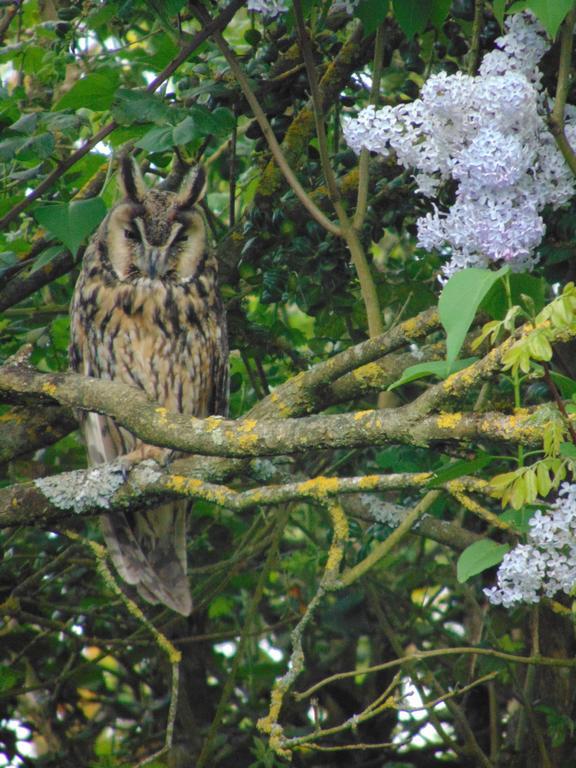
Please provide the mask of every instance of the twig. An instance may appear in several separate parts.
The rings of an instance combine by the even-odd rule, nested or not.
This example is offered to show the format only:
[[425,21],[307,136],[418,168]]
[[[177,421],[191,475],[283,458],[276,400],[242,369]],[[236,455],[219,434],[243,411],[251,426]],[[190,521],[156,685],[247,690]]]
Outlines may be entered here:
[[[366,148],[362,148],[360,155],[358,169],[359,175],[356,208],[353,219],[353,225],[356,230],[360,230],[364,222],[367,210],[368,200],[369,174],[369,152]],[[384,48],[384,41],[385,37],[383,24],[380,24],[376,33],[373,64],[372,81],[369,103],[375,107],[378,103],[383,64]]]
[[571,83],[573,36],[574,28],[576,21],[576,5],[568,14],[561,27],[560,42],[560,53],[557,86],[554,106],[549,121],[550,128],[558,147],[571,170],[576,176],[576,154],[568,141],[565,131],[564,117],[566,102]]
[[[502,660],[510,663],[531,666],[540,666],[576,669],[576,659],[536,656],[522,656],[486,648],[462,646],[464,647],[443,648],[426,651],[416,651],[403,657],[361,669],[363,674],[370,674],[431,658],[447,656],[458,656],[466,654],[479,655]],[[338,681],[358,676],[358,670],[338,673],[325,678],[302,692],[297,692],[293,694],[296,701],[301,701],[308,698],[324,687]]]
[[356,270],[367,315],[369,336],[377,336],[385,330],[377,292],[373,277],[360,240],[342,204],[335,176],[330,162],[321,100],[317,76],[310,42],[304,21],[300,0],[294,0],[294,9],[300,45],[308,76],[321,164],[329,195],[340,224],[339,233],[344,239],[350,252],[353,263]]
[[[296,196],[305,208],[316,221],[328,231],[335,235],[340,235],[340,228],[328,219],[324,213],[319,209],[304,189],[289,165],[275,136],[266,115],[259,103],[234,53],[218,29],[211,33],[225,58],[241,89],[251,109],[268,144],[270,150],[276,162]],[[205,25],[209,25],[210,18],[201,6],[194,6],[194,11],[198,19],[202,21]]]
[[471,43],[469,52],[468,71],[468,75],[475,75],[477,70],[480,51],[480,37],[484,20],[484,0],[475,0],[474,5],[474,15],[472,27]]
[[354,567],[345,571],[339,581],[339,585],[346,587],[351,585],[375,566],[377,562],[392,551],[402,538],[409,533],[415,523],[441,495],[441,491],[429,491],[407,514],[399,526],[385,540],[376,545],[370,554]]
[[563,417],[573,443],[576,445],[576,430],[566,410],[565,404],[557,387],[551,376],[549,364],[545,361],[541,362],[544,374],[544,379],[557,406]]

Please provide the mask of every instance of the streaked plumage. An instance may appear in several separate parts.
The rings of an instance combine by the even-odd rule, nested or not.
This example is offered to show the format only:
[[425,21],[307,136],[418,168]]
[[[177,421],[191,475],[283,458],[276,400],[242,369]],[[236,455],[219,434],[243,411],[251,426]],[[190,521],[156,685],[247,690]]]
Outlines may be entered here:
[[[130,160],[121,162],[120,185],[123,199],[111,210],[87,248],[71,306],[70,368],[85,375],[119,380],[144,390],[148,396],[168,409],[200,417],[226,413],[228,384],[226,325],[217,285],[217,263],[207,246],[204,220],[196,205],[204,192],[205,181],[202,169],[196,168],[188,174],[177,193],[148,189],[137,166]],[[135,586],[148,602],[161,602],[187,616],[192,607],[186,571],[186,503],[174,502],[130,515],[117,514],[102,516],[102,528],[112,560],[124,580]],[[92,413],[81,416],[81,424],[91,464],[111,461],[122,455],[145,456],[151,449],[109,418]]]

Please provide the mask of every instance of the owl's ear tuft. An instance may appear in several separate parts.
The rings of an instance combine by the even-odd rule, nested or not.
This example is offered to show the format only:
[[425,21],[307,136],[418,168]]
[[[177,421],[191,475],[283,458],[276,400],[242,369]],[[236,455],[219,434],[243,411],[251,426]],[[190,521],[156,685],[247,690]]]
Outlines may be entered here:
[[185,177],[176,196],[176,208],[181,209],[190,209],[203,198],[206,190],[206,175],[204,169],[200,166],[195,166]]
[[140,169],[138,165],[132,157],[126,155],[121,158],[118,178],[120,191],[123,197],[138,203],[142,202],[147,194],[148,190]]

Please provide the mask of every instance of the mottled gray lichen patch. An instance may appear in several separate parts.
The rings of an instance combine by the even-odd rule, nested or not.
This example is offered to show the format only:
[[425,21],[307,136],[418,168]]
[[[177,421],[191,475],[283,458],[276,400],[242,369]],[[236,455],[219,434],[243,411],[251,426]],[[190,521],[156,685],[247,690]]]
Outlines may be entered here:
[[78,514],[95,508],[106,509],[110,508],[110,502],[117,490],[125,483],[126,470],[119,462],[103,465],[85,471],[69,473],[34,480],[34,484],[55,507],[64,510],[72,510]]
[[151,459],[143,461],[133,467],[130,474],[130,479],[140,488],[144,488],[152,484],[157,482],[163,477],[159,467],[158,463]]
[[388,502],[369,494],[360,494],[359,496],[365,508],[377,522],[395,528],[401,523],[409,510],[405,507]]

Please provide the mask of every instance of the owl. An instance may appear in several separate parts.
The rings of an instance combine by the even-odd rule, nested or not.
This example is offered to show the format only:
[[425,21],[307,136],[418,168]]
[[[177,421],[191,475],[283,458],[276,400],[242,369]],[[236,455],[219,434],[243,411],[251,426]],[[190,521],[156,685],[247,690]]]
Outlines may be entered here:
[[[208,246],[204,219],[198,205],[205,191],[205,173],[199,166],[188,172],[177,192],[149,189],[136,163],[127,157],[121,161],[119,173],[121,200],[111,209],[87,247],[71,305],[70,363],[72,370],[87,376],[120,381],[144,391],[150,398],[171,411],[202,417],[226,414],[228,389],[227,334],[223,307],[217,286],[217,261]],[[112,560],[121,577],[149,603],[161,603],[186,616],[193,608],[187,575],[186,534],[187,502],[177,501],[131,513],[116,512],[101,518],[103,533]],[[82,412],[80,422],[91,465],[126,457],[128,462],[148,457],[166,460],[168,453],[142,442],[107,416]]]

